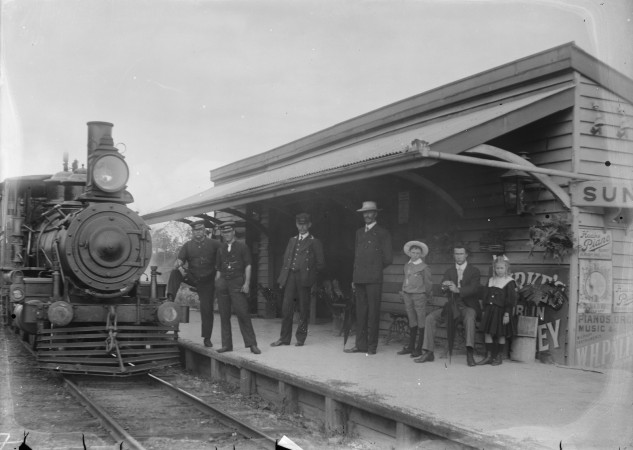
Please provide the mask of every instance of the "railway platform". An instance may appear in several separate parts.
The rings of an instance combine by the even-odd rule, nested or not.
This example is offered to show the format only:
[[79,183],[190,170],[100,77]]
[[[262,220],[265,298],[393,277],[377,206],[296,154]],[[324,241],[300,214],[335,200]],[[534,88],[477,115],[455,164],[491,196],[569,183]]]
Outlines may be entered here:
[[[424,444],[424,432],[451,440],[458,447],[532,449],[620,449],[633,447],[633,430],[630,425],[633,408],[633,371],[620,369],[598,370],[543,364],[537,361],[526,363],[504,360],[503,365],[467,367],[464,352],[454,354],[450,360],[437,358],[432,363],[413,363],[411,357],[396,355],[402,343],[380,344],[376,355],[343,353],[343,339],[330,323],[311,325],[305,346],[290,346],[271,347],[270,343],[278,339],[281,319],[252,318],[261,354],[257,356],[244,347],[236,317],[232,318],[234,351],[220,354],[214,350],[220,347],[220,320],[216,312],[212,338],[213,348],[204,348],[200,334],[200,314],[192,309],[189,324],[181,324],[180,341],[183,360],[187,367],[203,376],[238,383],[244,394],[256,393],[291,412],[297,412],[322,423],[325,430],[334,433],[350,433],[375,444],[376,448],[431,448]],[[355,339],[351,335],[346,347],[352,347]]]

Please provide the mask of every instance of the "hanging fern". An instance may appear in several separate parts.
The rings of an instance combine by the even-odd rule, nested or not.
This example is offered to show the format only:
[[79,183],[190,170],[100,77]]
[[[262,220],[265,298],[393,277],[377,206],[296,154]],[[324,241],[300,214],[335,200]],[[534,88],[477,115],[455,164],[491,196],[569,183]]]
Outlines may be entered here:
[[544,249],[544,258],[549,258],[558,259],[560,263],[565,257],[573,251],[574,245],[574,238],[571,226],[568,222],[567,217],[553,216],[546,220],[538,222],[529,228],[530,248],[530,257],[535,250],[540,249]]

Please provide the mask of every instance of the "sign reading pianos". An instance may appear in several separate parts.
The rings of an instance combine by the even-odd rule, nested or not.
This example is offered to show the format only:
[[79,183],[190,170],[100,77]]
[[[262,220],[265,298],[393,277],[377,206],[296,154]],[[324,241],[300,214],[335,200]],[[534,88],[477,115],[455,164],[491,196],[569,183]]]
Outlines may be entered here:
[[570,184],[572,206],[587,206],[604,207],[627,208],[633,208],[633,183],[624,181],[619,182],[611,181],[585,181]]

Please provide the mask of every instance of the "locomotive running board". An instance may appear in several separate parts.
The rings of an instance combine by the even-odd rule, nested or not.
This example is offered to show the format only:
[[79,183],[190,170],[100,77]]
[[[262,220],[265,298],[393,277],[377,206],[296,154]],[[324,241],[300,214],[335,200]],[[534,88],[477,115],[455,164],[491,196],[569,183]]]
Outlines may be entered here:
[[118,325],[115,333],[111,333],[101,325],[97,326],[71,327],[44,329],[37,333],[35,348],[39,368],[72,374],[82,374],[126,376],[146,373],[154,369],[180,364],[180,353],[177,341],[178,327],[130,325]]

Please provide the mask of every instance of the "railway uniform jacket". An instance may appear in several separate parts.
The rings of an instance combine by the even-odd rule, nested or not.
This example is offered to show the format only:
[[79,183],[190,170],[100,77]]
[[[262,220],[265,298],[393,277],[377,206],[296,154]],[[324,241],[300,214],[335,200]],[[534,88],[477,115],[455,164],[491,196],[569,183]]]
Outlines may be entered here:
[[277,281],[281,286],[285,286],[288,277],[291,270],[300,273],[300,285],[303,287],[310,287],[317,281],[317,273],[323,270],[325,266],[323,247],[320,241],[310,234],[299,242],[299,235],[290,238],[284,253],[283,260],[283,266]]
[[188,278],[194,282],[211,277],[212,280],[215,275],[216,269],[216,259],[218,251],[222,244],[218,241],[206,237],[200,241],[193,239],[186,242],[181,248],[178,254],[178,259],[188,264]]
[[383,269],[392,263],[393,259],[393,255],[390,235],[388,231],[376,224],[369,231],[365,231],[365,226],[356,231],[355,254],[353,272],[353,283],[382,283],[383,277]]
[[[459,296],[464,305],[475,310],[478,320],[481,316],[481,307],[479,301],[481,294],[482,287],[480,283],[480,270],[468,263],[464,271],[461,284]],[[458,285],[458,277],[457,270],[454,264],[444,273],[442,281],[450,280],[456,285]]]

